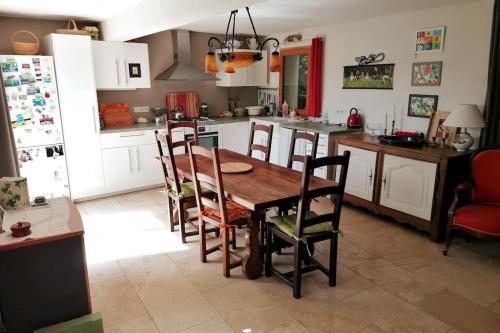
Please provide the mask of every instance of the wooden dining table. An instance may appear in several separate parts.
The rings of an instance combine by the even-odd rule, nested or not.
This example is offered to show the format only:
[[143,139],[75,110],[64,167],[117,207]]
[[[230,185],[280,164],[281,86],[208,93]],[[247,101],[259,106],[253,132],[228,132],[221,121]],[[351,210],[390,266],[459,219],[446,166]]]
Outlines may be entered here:
[[[261,276],[263,268],[263,260],[260,252],[259,237],[260,221],[268,208],[275,207],[285,203],[297,202],[300,196],[302,173],[277,165],[224,149],[219,149],[220,163],[237,162],[250,163],[253,167],[250,172],[237,174],[223,174],[223,183],[227,198],[243,206],[251,211],[251,223],[246,230],[246,249],[242,267],[243,273],[250,279],[255,279]],[[174,156],[179,175],[190,180],[193,178],[188,154]],[[309,190],[333,185],[334,181],[312,176],[310,179]],[[198,167],[202,173],[213,175],[213,163],[207,159],[198,158]]]

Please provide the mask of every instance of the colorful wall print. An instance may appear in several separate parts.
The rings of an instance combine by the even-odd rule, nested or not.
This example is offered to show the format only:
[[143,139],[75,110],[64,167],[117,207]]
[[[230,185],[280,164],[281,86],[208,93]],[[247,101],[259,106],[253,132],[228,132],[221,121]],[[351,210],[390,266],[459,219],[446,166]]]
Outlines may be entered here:
[[408,113],[408,117],[415,117],[430,118],[437,109],[438,99],[438,95],[425,95],[409,94]]
[[442,52],[444,44],[445,36],[445,26],[441,27],[437,27],[419,30],[416,34],[416,47],[415,51],[420,53],[429,52]]
[[393,89],[393,84],[394,64],[377,64],[375,65],[366,65],[344,66],[343,84],[343,89]]
[[442,62],[421,62],[417,63],[412,63],[412,86],[441,86],[442,66]]

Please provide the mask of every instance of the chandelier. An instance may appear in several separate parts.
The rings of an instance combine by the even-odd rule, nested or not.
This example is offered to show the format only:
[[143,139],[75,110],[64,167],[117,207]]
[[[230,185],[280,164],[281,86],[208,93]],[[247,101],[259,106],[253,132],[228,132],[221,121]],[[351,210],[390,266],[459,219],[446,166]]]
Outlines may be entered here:
[[[274,50],[271,55],[270,68],[270,72],[276,72],[280,70],[280,61],[278,49],[279,47],[279,41],[275,38],[268,38],[261,42],[258,36],[248,7],[245,7],[253,30],[254,35],[253,36],[257,42],[257,47],[255,52],[242,52],[234,51],[235,32],[235,21],[238,10],[231,11],[227,26],[224,40],[222,41],[216,37],[210,37],[208,41],[209,50],[206,55],[205,60],[205,73],[217,73],[218,71],[215,52],[214,51],[214,42],[218,43],[218,47],[221,51],[217,53],[220,61],[224,66],[224,71],[229,74],[234,73],[236,68],[242,68],[250,65],[263,59],[262,53],[264,47],[267,42],[273,42],[272,46]],[[231,35],[229,34],[230,28],[232,28],[232,32]]]

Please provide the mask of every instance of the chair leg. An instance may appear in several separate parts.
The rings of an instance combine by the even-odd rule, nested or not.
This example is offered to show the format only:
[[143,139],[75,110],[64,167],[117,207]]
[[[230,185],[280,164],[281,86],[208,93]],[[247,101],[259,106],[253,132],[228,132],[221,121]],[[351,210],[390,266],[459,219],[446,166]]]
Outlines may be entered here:
[[452,242],[453,226],[453,221],[454,217],[452,216],[450,216],[448,220],[448,223],[446,233],[446,240],[445,247],[442,252],[443,256],[447,256],[448,252]]
[[200,217],[199,221],[199,225],[200,245],[200,258],[201,262],[205,263],[207,262],[206,245],[206,230],[205,223]]
[[175,226],[174,216],[174,212],[173,201],[167,194],[167,207],[169,219],[170,229],[171,233],[175,231],[174,224]]
[[223,251],[223,273],[224,277],[229,278],[230,276],[230,257],[229,253],[230,249],[229,250],[230,241],[229,237],[230,235],[230,231],[229,229],[225,229],[224,231],[223,229],[223,245],[222,243]]
[[180,199],[177,203],[178,207],[178,213],[179,223],[181,235],[182,242],[183,244],[186,243],[186,239],[185,222],[185,213],[184,202],[181,200]]
[[301,296],[301,264],[302,260],[303,244],[301,241],[297,241],[295,245],[294,256],[294,262],[293,285],[293,297],[296,298],[300,298]]
[[331,239],[330,249],[329,268],[329,286],[333,287],[336,286],[336,280],[337,262],[338,240],[338,234],[334,234]]
[[230,228],[231,232],[231,246],[233,250],[236,250],[237,246],[236,239],[236,228],[234,227],[232,227]]
[[272,239],[272,234],[269,227],[266,227],[266,237],[265,258],[265,275],[269,278],[272,274],[271,266],[272,264],[272,245],[273,247]]

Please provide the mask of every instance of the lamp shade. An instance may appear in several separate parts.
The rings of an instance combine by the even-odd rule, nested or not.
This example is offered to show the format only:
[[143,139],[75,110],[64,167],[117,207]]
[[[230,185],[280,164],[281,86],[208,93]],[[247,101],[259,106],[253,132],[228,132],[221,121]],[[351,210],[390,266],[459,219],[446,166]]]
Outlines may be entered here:
[[451,127],[474,128],[481,128],[485,127],[484,120],[480,111],[477,105],[471,104],[461,104],[456,106],[452,113],[447,117],[443,124],[445,126]]
[[273,72],[279,72],[281,66],[279,53],[276,51],[274,51],[271,56],[270,67],[270,71]]
[[205,58],[205,73],[217,73],[218,71],[217,64],[216,60],[215,53],[210,51],[211,52],[208,52]]

